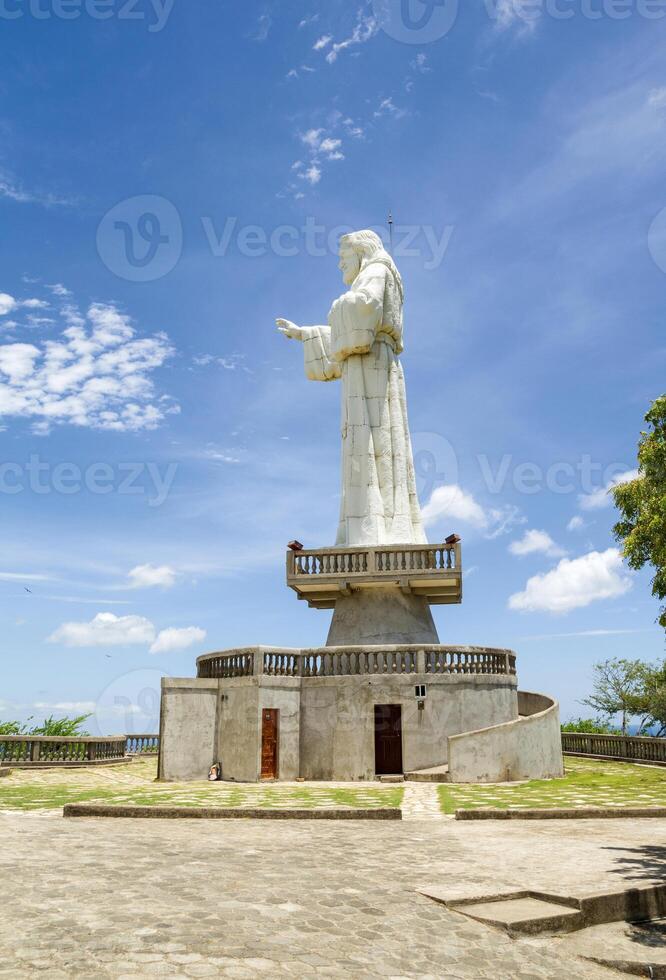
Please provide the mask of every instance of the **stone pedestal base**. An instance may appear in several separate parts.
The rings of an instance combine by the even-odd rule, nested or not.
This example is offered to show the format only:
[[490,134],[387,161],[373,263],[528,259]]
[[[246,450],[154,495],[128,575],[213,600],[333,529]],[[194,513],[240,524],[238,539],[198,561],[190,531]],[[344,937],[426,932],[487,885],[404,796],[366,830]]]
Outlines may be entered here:
[[439,639],[427,598],[405,593],[397,586],[384,586],[375,588],[359,590],[337,599],[326,646],[400,644],[439,644]]

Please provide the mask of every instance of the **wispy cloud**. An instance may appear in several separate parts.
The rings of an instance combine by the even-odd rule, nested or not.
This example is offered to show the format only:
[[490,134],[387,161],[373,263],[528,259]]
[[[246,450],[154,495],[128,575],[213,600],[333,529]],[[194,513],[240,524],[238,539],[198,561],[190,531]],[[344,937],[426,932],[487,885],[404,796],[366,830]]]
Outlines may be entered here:
[[[336,62],[340,53],[353,47],[361,45],[372,39],[377,33],[379,29],[379,22],[374,16],[366,14],[361,9],[357,16],[357,22],[350,36],[342,41],[332,43],[326,55],[326,60],[330,65]],[[329,42],[323,47],[327,48]]]
[[589,494],[580,495],[579,500],[579,504],[582,510],[587,511],[595,510],[610,507],[613,503],[613,499],[610,493],[611,489],[615,487],[632,481],[638,478],[639,474],[638,470],[630,470],[618,474],[611,479],[605,486]]
[[255,30],[250,36],[251,39],[258,42],[263,42],[268,38],[272,25],[272,15],[268,9],[264,9],[259,16],[257,22]]
[[448,522],[445,529],[449,533],[453,529],[453,522],[458,521],[480,531],[487,539],[494,539],[510,531],[515,525],[524,523],[525,519],[516,508],[510,505],[502,508],[485,508],[469,493],[456,484],[439,486],[434,490],[428,502],[422,509],[422,515],[425,526],[444,525],[444,521]]
[[170,566],[166,565],[156,566],[149,564],[144,564],[132,568],[128,574],[128,577],[131,587],[136,589],[160,587],[163,588],[170,588],[176,583],[176,571]]
[[394,104],[392,97],[387,97],[382,100],[374,114],[375,119],[384,116],[391,116],[397,119],[401,118],[407,115],[407,110],[399,107]]
[[47,207],[70,206],[75,202],[71,199],[63,197],[50,192],[27,191],[13,178],[5,173],[0,172],[0,196],[18,203],[35,204]]

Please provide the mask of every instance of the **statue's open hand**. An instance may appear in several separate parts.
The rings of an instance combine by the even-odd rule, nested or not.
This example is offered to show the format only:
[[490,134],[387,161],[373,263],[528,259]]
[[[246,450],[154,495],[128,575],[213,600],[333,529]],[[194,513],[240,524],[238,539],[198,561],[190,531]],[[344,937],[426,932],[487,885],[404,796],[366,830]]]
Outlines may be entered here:
[[279,331],[288,338],[303,341],[305,338],[305,331],[292,322],[282,318],[277,318],[276,323]]

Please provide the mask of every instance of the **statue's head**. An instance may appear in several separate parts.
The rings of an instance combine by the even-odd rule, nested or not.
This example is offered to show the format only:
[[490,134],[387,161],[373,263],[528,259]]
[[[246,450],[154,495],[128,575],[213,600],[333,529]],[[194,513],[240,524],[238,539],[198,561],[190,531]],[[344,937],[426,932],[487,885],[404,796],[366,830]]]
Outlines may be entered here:
[[370,230],[362,230],[341,236],[339,249],[340,259],[339,267],[343,274],[343,280],[348,286],[353,283],[362,267],[381,253],[385,253],[383,242],[376,233]]

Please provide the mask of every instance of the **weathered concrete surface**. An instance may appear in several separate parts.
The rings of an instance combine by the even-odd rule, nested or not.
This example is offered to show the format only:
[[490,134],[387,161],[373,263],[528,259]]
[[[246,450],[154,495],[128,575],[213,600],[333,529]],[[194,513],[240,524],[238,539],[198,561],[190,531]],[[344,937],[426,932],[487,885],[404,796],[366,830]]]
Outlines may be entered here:
[[63,816],[67,818],[167,819],[184,819],[207,820],[211,819],[310,820],[399,820],[403,817],[400,809],[387,807],[375,808],[326,809],[306,808],[275,809],[152,805],[148,806],[77,803],[63,806]]
[[610,966],[623,972],[641,976],[649,976],[661,980],[666,977],[666,918],[632,924],[619,922],[595,926],[561,938],[561,946],[563,950],[594,962]]
[[452,821],[309,823],[285,821],[276,826],[258,821],[180,821],[66,820],[54,815],[0,814],[0,879],[3,883],[3,928],[0,934],[0,977],[61,979],[153,976],[255,978],[440,978],[468,980],[601,980],[618,974],[568,954],[563,940],[544,937],[516,940],[438,905],[418,893],[423,883],[435,880],[488,894],[502,885],[555,891],[565,883],[576,892],[663,879],[666,857],[653,842],[654,826],[645,821],[519,824],[457,824]]
[[[171,781],[204,779],[212,762],[221,762],[223,779],[252,782],[261,778],[261,709],[276,708],[280,711],[278,765],[280,779],[370,780],[375,778],[374,704],[401,704],[402,712],[403,766],[406,771],[435,767],[447,763],[447,736],[477,728],[496,725],[517,717],[518,707],[515,676],[482,674],[370,674],[312,678],[258,675],[216,680],[163,678],[162,687],[162,733],[160,779]],[[427,694],[423,710],[419,710],[415,692],[416,684],[426,684]],[[194,696],[200,688],[203,701]]]
[[195,778],[205,778],[215,759],[215,734],[217,729],[218,681],[163,678],[162,687],[160,725],[160,778],[172,781],[177,781]]
[[546,808],[494,809],[457,809],[455,816],[456,820],[468,821],[509,820],[569,820],[592,819],[634,819],[657,818],[666,819],[666,807],[630,807],[610,806],[604,807]]
[[495,782],[558,777],[563,774],[563,767],[558,703],[547,696],[528,692],[518,692],[518,708],[520,715],[519,719],[474,731],[470,730],[448,739],[448,760],[450,781],[454,783]]
[[397,586],[386,586],[353,592],[348,596],[341,596],[336,603],[326,643],[327,647],[357,645],[440,643],[428,601],[423,597],[403,594]]
[[[372,675],[320,678],[304,683],[301,692],[301,775],[308,779],[336,779],[351,780],[375,778],[374,704],[400,704],[402,709],[403,766],[406,772],[445,764],[447,757],[447,736],[481,726],[494,725],[517,717],[516,681],[514,677],[493,675],[411,674],[407,675]],[[419,684],[426,684],[427,694],[423,710],[419,710],[414,688]]]

